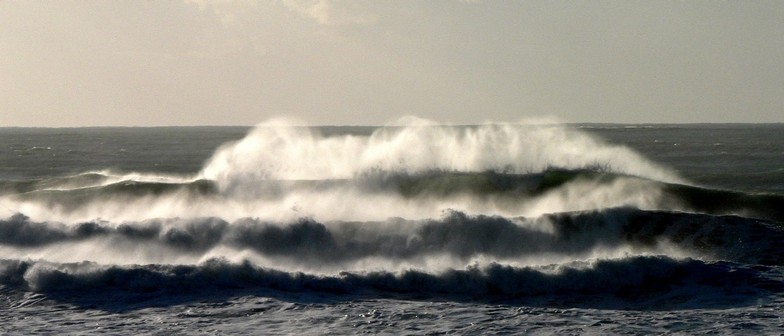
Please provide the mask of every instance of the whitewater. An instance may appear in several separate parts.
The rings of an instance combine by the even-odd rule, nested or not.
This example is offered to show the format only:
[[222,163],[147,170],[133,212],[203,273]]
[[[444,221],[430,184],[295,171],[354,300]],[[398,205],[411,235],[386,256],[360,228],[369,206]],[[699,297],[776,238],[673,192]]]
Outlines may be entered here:
[[520,122],[457,126],[406,117],[383,127],[313,127],[280,119],[252,127],[78,128],[68,129],[0,128],[0,331],[15,334],[88,333],[114,334],[159,333],[173,334],[490,333],[628,334],[681,332],[776,333],[784,327],[784,126],[777,124],[743,125],[621,125],[538,123]]

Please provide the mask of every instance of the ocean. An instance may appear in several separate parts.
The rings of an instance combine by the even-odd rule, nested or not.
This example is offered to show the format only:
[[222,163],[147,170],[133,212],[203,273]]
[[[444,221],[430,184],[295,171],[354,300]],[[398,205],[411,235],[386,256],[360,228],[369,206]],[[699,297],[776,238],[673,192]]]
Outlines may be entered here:
[[621,125],[617,124],[491,124],[446,127],[425,120],[408,119],[386,127],[302,127],[275,121],[250,127],[62,128],[0,128],[0,333],[7,334],[481,334],[650,334],[657,333],[780,334],[784,327],[784,124]]

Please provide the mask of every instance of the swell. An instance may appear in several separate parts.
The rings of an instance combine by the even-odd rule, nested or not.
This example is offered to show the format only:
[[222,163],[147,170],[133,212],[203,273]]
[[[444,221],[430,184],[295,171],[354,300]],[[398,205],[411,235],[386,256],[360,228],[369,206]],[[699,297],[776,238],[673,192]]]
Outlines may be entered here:
[[74,209],[91,206],[91,204],[109,199],[118,199],[117,203],[135,199],[178,194],[193,197],[203,197],[217,194],[217,187],[211,181],[199,180],[184,183],[168,182],[149,182],[129,180],[121,181],[97,186],[83,187],[68,189],[37,189],[14,195],[13,197],[21,201],[31,201],[56,206]]
[[[590,167],[573,170],[558,168],[548,168],[539,173],[519,174],[508,174],[491,171],[479,172],[464,172],[433,170],[414,174],[400,173],[369,173],[349,179],[303,180],[272,180],[256,181],[255,185],[261,191],[254,196],[264,198],[279,196],[289,191],[304,190],[321,190],[339,187],[355,187],[366,192],[390,192],[406,197],[429,196],[449,196],[462,193],[483,196],[494,194],[502,194],[522,196],[539,194],[578,178],[594,178],[603,175]],[[201,180],[162,182],[104,175],[99,173],[86,173],[81,175],[35,180],[13,181],[0,181],[0,192],[21,195],[26,199],[47,198],[53,200],[70,197],[143,196],[164,194],[177,191],[187,191],[203,195],[218,194],[218,184],[213,180]],[[604,177],[605,181],[611,179],[612,175],[608,173]],[[223,193],[222,197],[232,197],[231,193]]]
[[566,301],[575,295],[682,302],[699,296],[707,301],[738,296],[764,297],[766,293],[782,291],[784,195],[754,194],[685,185],[676,174],[651,162],[625,147],[610,145],[582,133],[561,126],[499,125],[449,127],[424,123],[363,133],[324,136],[313,129],[260,125],[244,139],[219,148],[196,177],[94,172],[71,176],[0,182],[0,209],[10,214],[0,225],[0,286],[46,293],[73,293],[90,296],[101,290],[108,298],[119,292],[186,295],[229,289],[318,293],[460,297],[467,299],[548,297]]
[[280,291],[307,294],[328,293],[340,295],[414,295],[420,298],[457,298],[463,300],[523,300],[549,296],[568,297],[572,304],[605,300],[644,303],[655,308],[657,304],[671,305],[686,301],[691,303],[702,300],[714,305],[722,300],[757,299],[783,290],[781,282],[770,280],[782,277],[779,269],[761,266],[749,267],[727,262],[706,262],[690,259],[678,260],[660,256],[640,256],[619,259],[601,260],[535,267],[515,267],[494,263],[435,273],[411,270],[394,273],[385,271],[354,273],[348,272],[330,276],[304,273],[291,273],[256,266],[248,262],[232,263],[219,259],[212,259],[198,265],[157,265],[105,266],[89,262],[73,263],[56,263],[37,261],[0,260],[0,285],[55,295],[62,293],[72,297],[87,293],[93,301],[100,301],[103,296],[116,298],[123,292],[131,292],[136,296],[146,294],[158,296],[186,295],[207,296],[216,292],[252,290],[258,292]]
[[0,180],[0,194],[21,194],[55,192],[62,192],[92,190],[99,191],[104,190],[120,192],[124,191],[133,194],[145,193],[145,190],[154,193],[159,193],[169,187],[175,187],[179,186],[186,187],[190,184],[203,185],[209,182],[202,180],[197,180],[189,177],[151,173],[117,173],[107,170],[87,172],[79,174],[22,180]]
[[22,180],[0,180],[0,193],[8,193],[8,194],[33,192],[38,190],[59,189],[70,189],[82,187],[97,186],[102,184],[109,180],[109,176],[96,172],[90,172],[71,176],[56,177]]
[[678,184],[663,184],[663,190],[670,198],[672,203],[679,205],[683,210],[712,214],[733,214],[770,220],[784,224],[784,195],[767,193],[746,193],[738,191],[712,189]]
[[197,258],[219,251],[251,251],[258,255],[299,266],[326,269],[343,269],[363,260],[384,260],[417,264],[427,259],[442,256],[463,264],[475,258],[529,262],[539,260],[552,260],[589,258],[598,251],[639,254],[666,254],[676,250],[685,255],[697,258],[757,264],[784,265],[784,231],[778,224],[735,216],[717,216],[657,211],[645,211],[632,208],[615,208],[598,211],[553,214],[531,219],[480,215],[472,216],[454,210],[440,219],[412,220],[393,218],[385,221],[357,222],[346,221],[320,222],[306,218],[291,222],[271,222],[247,217],[231,222],[215,217],[187,219],[176,218],[117,223],[95,221],[71,225],[47,222],[34,222],[20,213],[0,222],[0,243],[8,254],[17,249],[20,257],[26,255],[26,249],[33,248],[42,251],[48,248],[65,250],[63,243],[88,242],[96,252],[108,245],[106,253],[121,255],[141,249],[163,248],[173,262],[183,254]]
[[784,223],[784,196],[770,193],[748,193],[737,191],[713,189],[704,187],[655,181],[628,175],[609,172],[600,167],[588,167],[577,169],[568,169],[549,167],[540,173],[526,174],[503,174],[490,171],[477,173],[443,172],[428,172],[416,175],[403,174],[385,176],[380,184],[392,186],[387,188],[405,197],[447,197],[459,194],[468,194],[475,197],[505,197],[519,200],[532,199],[562,188],[568,188],[568,183],[581,182],[590,182],[598,187],[607,187],[614,183],[639,182],[648,185],[651,191],[662,191],[656,197],[657,201],[651,203],[653,209],[682,211],[718,215],[737,215],[757,218]]
[[[208,199],[238,201],[242,203],[282,200],[293,195],[323,193],[324,197],[332,197],[329,192],[346,193],[350,190],[354,195],[381,195],[415,201],[424,206],[434,200],[452,200],[455,205],[490,201],[508,209],[505,213],[515,213],[515,208],[522,209],[527,204],[546,202],[550,198],[573,194],[576,185],[593,191],[607,189],[613,198],[603,206],[629,205],[653,210],[676,211],[718,215],[736,215],[784,223],[784,196],[776,194],[759,194],[661,182],[607,171],[600,167],[587,167],[576,169],[549,167],[542,172],[522,174],[500,173],[492,171],[478,172],[427,171],[414,174],[400,173],[370,173],[350,179],[306,180],[272,180],[258,181],[253,185],[258,191],[251,195],[246,193],[236,194],[220,190],[218,182],[207,180],[159,181],[126,179],[97,174],[89,174],[39,181],[2,182],[0,190],[11,190],[12,197],[23,202],[35,202],[70,209],[88,208],[94,203],[114,198],[119,202],[128,202],[134,199],[162,196],[183,196],[196,205]],[[569,205],[576,205],[581,199],[573,197],[565,200],[567,207],[544,212],[555,212],[592,209],[590,204],[570,210]],[[65,188],[66,184],[72,186],[87,182],[93,185]],[[648,201],[634,202],[635,193]],[[596,203],[596,209],[604,208],[601,203]],[[624,186],[634,186],[633,190]]]

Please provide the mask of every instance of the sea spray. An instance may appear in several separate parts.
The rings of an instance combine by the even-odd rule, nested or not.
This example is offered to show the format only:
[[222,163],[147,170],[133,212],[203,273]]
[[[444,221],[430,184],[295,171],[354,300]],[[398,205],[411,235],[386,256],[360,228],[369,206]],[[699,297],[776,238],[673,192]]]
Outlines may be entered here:
[[307,180],[348,179],[371,173],[419,173],[427,171],[468,172],[492,171],[518,174],[540,172],[549,167],[574,169],[599,166],[611,171],[669,182],[680,181],[676,174],[647,160],[625,147],[609,145],[576,129],[561,125],[513,124],[489,124],[468,127],[448,126],[420,122],[410,126],[381,127],[368,136],[349,135],[324,137],[315,129],[288,125],[278,121],[270,124],[258,124],[243,140],[219,148],[202,170],[201,176],[218,182],[222,188],[230,190],[251,188],[261,180]]
[[[587,210],[621,206],[634,206],[646,209],[658,209],[661,198],[657,191],[661,181],[680,181],[676,174],[647,160],[626,147],[611,145],[572,127],[555,124],[487,124],[476,126],[442,126],[429,121],[405,119],[393,126],[381,127],[367,135],[341,135],[323,136],[317,129],[295,126],[279,121],[258,124],[244,139],[219,147],[196,176],[157,175],[148,173],[118,173],[106,170],[59,178],[52,182],[27,184],[24,194],[0,197],[9,207],[36,219],[69,222],[87,221],[99,218],[111,221],[135,221],[157,217],[217,216],[229,220],[245,217],[257,217],[280,221],[306,217],[322,220],[381,220],[391,217],[415,219],[433,218],[447,209],[476,213],[494,213],[506,216],[536,216],[551,212]],[[447,188],[462,188],[457,174],[467,174],[466,180],[480,181],[484,176],[512,177],[510,184],[522,193],[487,194],[480,183],[473,193],[455,192],[438,195],[439,187],[425,183],[434,176]],[[592,172],[618,175],[610,183]],[[416,188],[427,192],[412,195]],[[560,168],[564,178],[556,177]]]
[[[79,141],[64,143],[60,131],[38,130],[40,137],[27,139],[27,129],[0,134],[2,154],[14,159],[12,166],[0,160],[0,310],[0,332],[26,330],[45,334],[87,330],[111,333],[118,326],[149,334],[165,329],[185,333],[230,325],[231,332],[299,333],[323,325],[338,333],[377,332],[392,327],[412,332],[504,333],[522,325],[531,333],[546,325],[561,333],[585,332],[587,326],[602,333],[672,332],[694,325],[707,331],[774,333],[780,326],[784,288],[784,215],[776,155],[749,149],[780,148],[781,127],[655,126],[630,130],[620,126],[590,125],[589,132],[561,125],[502,124],[471,126],[441,126],[421,120],[381,128],[329,127],[310,128],[265,124],[244,136],[238,128],[111,130],[78,129],[67,132]],[[97,139],[113,133],[126,135],[113,146],[93,146]],[[722,188],[678,179],[680,173],[700,181],[720,181]],[[743,144],[710,138],[742,134]],[[219,148],[217,139],[238,140]],[[661,165],[679,166],[678,175]],[[39,146],[53,150],[16,151]],[[608,142],[586,132],[600,133]]]

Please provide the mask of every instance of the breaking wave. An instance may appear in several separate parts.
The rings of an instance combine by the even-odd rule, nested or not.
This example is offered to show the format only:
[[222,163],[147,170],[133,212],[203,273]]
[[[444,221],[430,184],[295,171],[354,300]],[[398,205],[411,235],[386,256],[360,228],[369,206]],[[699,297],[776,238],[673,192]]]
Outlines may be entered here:
[[483,266],[470,266],[464,269],[433,273],[412,270],[396,273],[381,271],[358,273],[345,272],[331,276],[284,272],[257,266],[247,262],[237,264],[214,258],[198,265],[104,266],[89,262],[63,264],[12,260],[0,260],[0,284],[55,295],[65,292],[72,297],[88,291],[93,295],[111,293],[117,301],[125,291],[137,295],[159,296],[186,295],[251,290],[268,295],[272,291],[316,294],[320,293],[361,296],[389,295],[486,301],[490,300],[517,301],[535,300],[539,297],[567,297],[572,305],[607,300],[664,308],[681,305],[686,301],[693,305],[706,302],[713,306],[732,303],[781,291],[782,284],[768,279],[782,277],[778,270],[768,267],[749,267],[727,262],[708,263],[691,259],[678,260],[660,256],[640,256],[620,259],[570,263],[562,265],[515,267],[493,263]]
[[223,146],[208,162],[200,174],[205,178],[216,181],[225,189],[243,189],[261,180],[313,180],[346,179],[379,172],[414,174],[429,171],[470,172],[490,171],[519,174],[539,172],[553,166],[571,169],[600,165],[612,171],[664,181],[679,181],[678,177],[672,172],[649,161],[625,147],[609,145],[584,133],[559,125],[490,124],[478,126],[441,126],[425,120],[407,120],[407,126],[382,127],[368,136],[356,136],[352,135],[325,137],[312,128],[283,126],[279,123],[260,124],[241,141]]
[[[7,247],[36,248],[39,253],[84,249],[87,242],[90,253],[116,256],[142,250],[164,252],[174,260],[189,257],[196,261],[205,256],[229,258],[238,251],[244,251],[309,269],[341,270],[370,259],[390,260],[423,267],[428,258],[446,257],[457,265],[464,265],[476,258],[511,261],[556,261],[633,253],[662,254],[678,251],[683,255],[708,259],[775,265],[782,265],[784,232],[778,224],[735,216],[716,216],[640,210],[632,208],[616,208],[589,212],[552,214],[530,219],[479,215],[470,216],[460,212],[450,212],[440,219],[416,220],[392,219],[376,222],[318,222],[311,219],[302,219],[289,223],[267,222],[251,218],[245,218],[230,222],[214,217],[189,219],[168,218],[118,224],[96,221],[70,225],[47,222],[35,222],[20,213],[0,222],[0,244]],[[152,257],[130,261],[143,263],[167,261]],[[58,260],[73,261],[69,257],[79,253],[68,253]],[[32,255],[29,251],[17,253],[20,258]]]
[[203,289],[233,288],[303,292],[408,294],[484,299],[488,296],[510,298],[571,294],[667,299],[703,290],[712,297],[734,287],[739,293],[781,291],[780,272],[784,254],[784,197],[774,194],[755,194],[705,188],[689,184],[672,171],[651,162],[626,147],[610,145],[577,130],[559,125],[490,124],[478,126],[443,126],[416,119],[403,126],[382,127],[368,134],[323,135],[311,128],[267,123],[257,126],[242,140],[221,146],[198,173],[188,176],[102,171],[34,179],[0,181],[0,284],[9,288],[46,293],[68,291],[79,293],[98,289],[148,293],[164,291],[191,293]]

